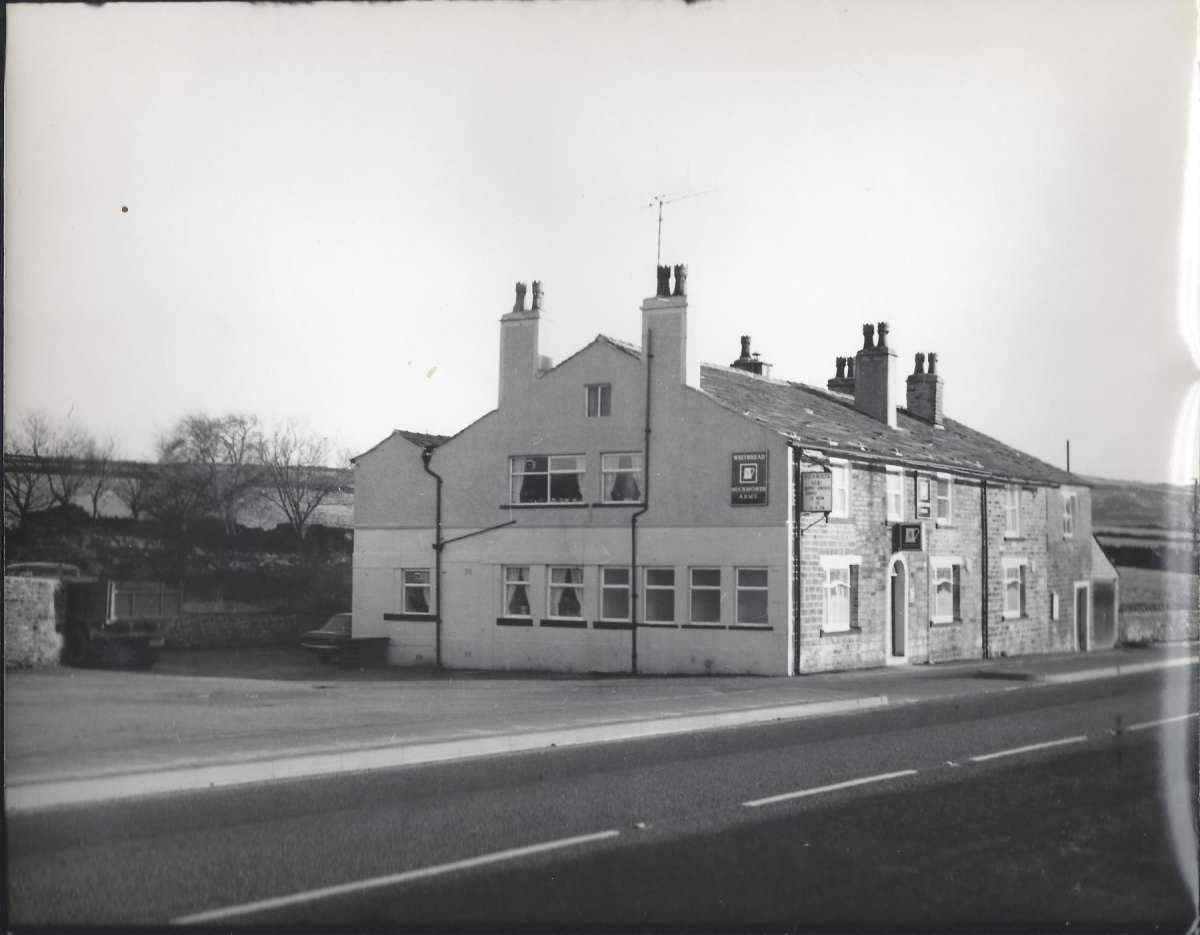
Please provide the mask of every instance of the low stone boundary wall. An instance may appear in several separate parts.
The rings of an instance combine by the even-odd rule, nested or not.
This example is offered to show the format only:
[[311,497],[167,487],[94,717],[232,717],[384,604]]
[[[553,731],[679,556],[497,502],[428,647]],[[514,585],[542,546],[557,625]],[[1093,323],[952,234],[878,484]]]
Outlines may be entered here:
[[65,617],[65,591],[57,580],[6,576],[4,600],[4,669],[54,666],[58,666],[63,642],[62,634],[56,632],[56,621]]
[[1118,642],[1164,642],[1200,639],[1200,609],[1166,609],[1130,610],[1122,608],[1119,613]]
[[222,613],[188,614],[169,622],[165,634],[165,649],[208,649],[254,647],[296,644],[303,632],[320,626],[320,622],[304,615],[290,614]]

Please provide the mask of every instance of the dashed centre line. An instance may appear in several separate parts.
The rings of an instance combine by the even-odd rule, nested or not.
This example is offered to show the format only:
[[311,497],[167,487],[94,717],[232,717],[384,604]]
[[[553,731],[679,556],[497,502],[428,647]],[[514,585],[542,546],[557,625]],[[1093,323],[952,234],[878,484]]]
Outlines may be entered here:
[[909,769],[855,779],[823,786],[782,794],[760,799],[744,802],[744,807],[757,807],[787,800],[810,796],[842,789],[906,776],[915,775],[918,771],[914,769]]
[[1127,731],[1135,731],[1142,730],[1165,724],[1177,722],[1193,718],[1200,717],[1200,711],[1187,714],[1163,718],[1152,721],[1131,725],[1126,728]]
[[971,757],[969,759],[973,762],[981,762],[1001,757],[1082,742],[1088,739],[1085,734],[1071,737],[1024,746]]
[[511,849],[452,862],[273,898],[210,910],[172,919],[171,924],[194,924],[250,914],[346,894],[360,892],[441,875],[550,851],[598,841],[618,836],[618,829],[600,832]]

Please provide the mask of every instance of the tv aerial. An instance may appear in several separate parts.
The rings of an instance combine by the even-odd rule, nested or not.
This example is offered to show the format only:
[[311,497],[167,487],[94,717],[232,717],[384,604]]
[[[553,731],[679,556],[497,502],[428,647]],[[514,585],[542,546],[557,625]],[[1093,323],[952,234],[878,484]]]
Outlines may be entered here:
[[657,264],[661,266],[661,236],[663,216],[663,205],[710,193],[718,190],[714,188],[708,190],[659,195],[654,197],[648,207],[658,206],[658,225]]

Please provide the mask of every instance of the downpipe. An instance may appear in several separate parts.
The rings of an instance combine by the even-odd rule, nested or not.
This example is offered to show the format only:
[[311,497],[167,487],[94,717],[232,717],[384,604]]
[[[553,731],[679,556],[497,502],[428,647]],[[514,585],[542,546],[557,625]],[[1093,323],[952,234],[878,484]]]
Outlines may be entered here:
[[442,551],[444,544],[442,538],[442,494],[443,478],[430,468],[429,464],[433,453],[433,446],[426,446],[422,451],[423,466],[426,473],[433,477],[436,482],[435,507],[435,541],[432,547],[435,552],[435,586],[434,590],[435,610],[435,666],[440,669],[442,665],[442,596],[441,591]]
[[653,359],[652,346],[652,329],[647,329],[646,338],[646,385],[643,466],[642,506],[631,515],[631,614],[631,674],[638,674],[637,648],[638,616],[639,597],[641,590],[638,586],[637,563],[637,519],[648,511],[649,503],[651,412],[651,363]]

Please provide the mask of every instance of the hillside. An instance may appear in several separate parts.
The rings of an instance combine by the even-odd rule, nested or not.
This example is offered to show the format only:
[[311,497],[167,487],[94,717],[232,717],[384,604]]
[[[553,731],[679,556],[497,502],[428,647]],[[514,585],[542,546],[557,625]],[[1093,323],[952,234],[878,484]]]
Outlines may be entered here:
[[1086,480],[1095,485],[1092,492],[1093,525],[1099,530],[1120,527],[1129,529],[1190,531],[1192,527],[1193,492],[1191,488],[1164,484],[1153,484],[1088,477]]

